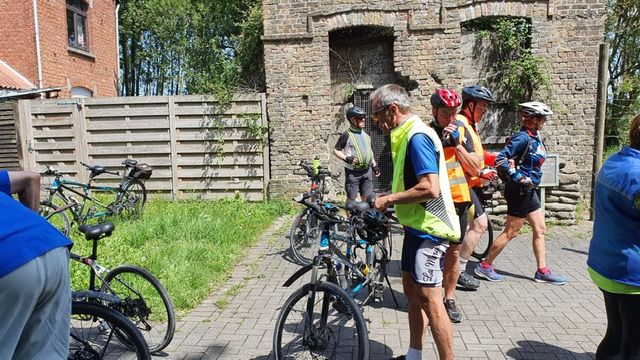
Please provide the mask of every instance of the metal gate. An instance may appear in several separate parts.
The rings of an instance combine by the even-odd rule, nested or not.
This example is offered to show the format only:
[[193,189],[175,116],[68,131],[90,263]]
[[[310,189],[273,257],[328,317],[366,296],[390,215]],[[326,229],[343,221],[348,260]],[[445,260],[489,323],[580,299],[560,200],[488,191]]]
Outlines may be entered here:
[[374,90],[357,90],[354,96],[354,105],[363,109],[366,113],[367,118],[365,130],[370,136],[373,150],[375,158],[382,173],[380,177],[374,177],[374,190],[377,192],[387,192],[391,190],[391,185],[393,173],[393,167],[391,153],[391,144],[389,136],[383,134],[381,130],[370,121],[371,107],[370,108],[369,95]]

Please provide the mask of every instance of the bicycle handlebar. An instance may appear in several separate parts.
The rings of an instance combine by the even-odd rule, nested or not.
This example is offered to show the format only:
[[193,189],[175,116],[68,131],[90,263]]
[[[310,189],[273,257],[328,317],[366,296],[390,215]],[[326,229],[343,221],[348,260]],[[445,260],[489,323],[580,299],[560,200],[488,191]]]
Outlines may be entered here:
[[[121,176],[121,173],[119,172],[114,172],[105,170],[104,173],[110,174],[112,175]],[[80,162],[80,164],[84,166],[86,168],[90,170],[93,170],[93,166],[87,164],[83,162]]]
[[320,167],[318,169],[318,173],[316,174],[314,169],[305,160],[301,160],[298,165],[306,172],[306,174],[302,174],[294,170],[294,174],[299,175],[305,175],[311,178],[317,177],[320,178],[330,177],[337,180],[341,173],[333,174],[327,169]]

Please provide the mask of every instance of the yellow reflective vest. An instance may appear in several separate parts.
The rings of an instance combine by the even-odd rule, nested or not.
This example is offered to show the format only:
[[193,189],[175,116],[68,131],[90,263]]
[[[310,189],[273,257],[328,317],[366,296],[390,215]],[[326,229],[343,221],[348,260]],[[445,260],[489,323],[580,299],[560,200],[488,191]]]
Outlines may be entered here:
[[395,193],[404,191],[416,185],[414,184],[406,183],[405,175],[406,161],[410,161],[407,152],[409,141],[414,134],[422,133],[428,136],[432,141],[438,154],[438,176],[440,192],[437,198],[431,199],[420,203],[395,205],[397,217],[402,225],[410,227],[431,235],[448,240],[458,241],[460,237],[460,229],[459,220],[453,202],[448,177],[442,175],[447,173],[442,144],[434,130],[422,122],[418,116],[414,115],[398,127],[391,131],[391,146],[394,171],[391,191]]

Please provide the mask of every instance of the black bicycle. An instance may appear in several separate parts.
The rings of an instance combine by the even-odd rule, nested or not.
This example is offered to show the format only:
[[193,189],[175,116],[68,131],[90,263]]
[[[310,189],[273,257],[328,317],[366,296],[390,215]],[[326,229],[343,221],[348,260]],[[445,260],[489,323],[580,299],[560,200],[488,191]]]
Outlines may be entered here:
[[[302,358],[351,359],[365,360],[369,358],[369,343],[367,327],[360,307],[348,293],[340,285],[341,269],[353,265],[336,255],[328,246],[331,227],[343,221],[339,217],[331,216],[314,203],[303,199],[305,205],[315,209],[322,223],[321,239],[323,243],[310,265],[303,267],[285,282],[284,286],[288,286],[305,273],[311,271],[311,281],[294,292],[286,301],[277,319],[273,339],[273,352],[276,359]],[[319,274],[326,269],[326,275]]]
[[[147,192],[143,181],[150,177],[153,169],[145,164],[140,164],[135,160],[127,159],[122,162],[126,169],[122,173],[107,171],[103,166],[82,164],[90,172],[89,179],[86,184],[63,178],[64,174],[51,166],[47,166],[41,173],[42,176],[54,176],[50,186],[45,188],[50,193],[40,204],[40,214],[50,222],[64,234],[69,236],[72,222],[82,225],[112,215],[122,215],[130,217],[137,217],[141,215],[147,198]],[[94,178],[105,173],[122,177],[117,187],[92,185]],[[93,189],[114,195],[110,203],[105,203],[91,194]]]
[[[318,219],[314,216],[312,211],[305,207],[296,216],[293,221],[290,232],[290,247],[294,258],[300,265],[307,265],[311,264],[313,256],[317,253],[317,246],[319,239],[320,232]],[[293,174],[306,175],[311,182],[310,189],[308,193],[311,202],[322,202],[327,191],[327,187],[326,178],[338,179],[339,174],[332,174],[329,170],[319,167],[317,170],[305,161],[303,159],[298,165],[302,168]]]
[[472,254],[473,257],[479,260],[483,260],[487,255],[494,239],[494,228],[495,226],[490,219],[490,215],[494,206],[493,196],[498,188],[497,180],[495,181],[491,181],[488,185],[483,187],[480,199],[485,212],[487,215],[487,229],[480,237]]
[[[119,358],[123,352],[129,349],[133,350],[137,360],[150,360],[151,356],[146,341],[137,327],[126,317],[112,308],[102,303],[105,299],[95,292],[79,292],[72,295],[71,314],[69,338],[69,360],[88,360],[111,359]],[[119,302],[116,297],[107,300],[113,302]]]
[[[114,229],[114,224],[107,222],[92,226],[86,225],[80,226],[79,230],[85,234],[86,239],[92,241],[92,252],[87,258],[71,253],[70,258],[89,267],[89,290],[116,297],[118,301],[104,301],[107,305],[129,318],[142,333],[151,353],[156,353],[167,347],[172,340],[175,332],[175,310],[169,294],[160,281],[143,268],[130,265],[122,265],[109,269],[97,263],[97,249],[99,240],[111,235]],[[100,279],[100,284],[96,285],[96,278]]]

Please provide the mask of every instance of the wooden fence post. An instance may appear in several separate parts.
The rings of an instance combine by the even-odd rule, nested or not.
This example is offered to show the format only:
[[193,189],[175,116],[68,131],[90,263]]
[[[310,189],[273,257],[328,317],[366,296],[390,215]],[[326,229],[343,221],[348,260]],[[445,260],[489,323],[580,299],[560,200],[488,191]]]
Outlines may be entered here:
[[265,92],[260,94],[261,104],[261,128],[263,132],[262,136],[262,140],[263,162],[263,200],[268,200],[268,186],[270,179],[270,152],[269,135],[269,131],[266,107],[266,96]]
[[[78,157],[82,163],[89,163],[88,153],[89,153],[87,138],[87,127],[84,101],[81,99],[77,99],[76,107],[74,105],[72,116],[74,124],[74,136],[77,147]],[[85,169],[79,162],[77,165],[78,173],[82,182],[84,183],[88,181],[87,171]]]
[[36,171],[35,159],[33,145],[33,135],[31,113],[30,104],[29,100],[19,100],[15,108],[16,110],[16,124],[19,143],[20,141],[20,164],[22,169],[25,170]]
[[168,115],[170,134],[170,151],[171,173],[172,180],[171,191],[172,200],[176,200],[178,193],[178,176],[177,153],[177,132],[176,128],[175,107],[175,102],[173,96],[168,96]]

